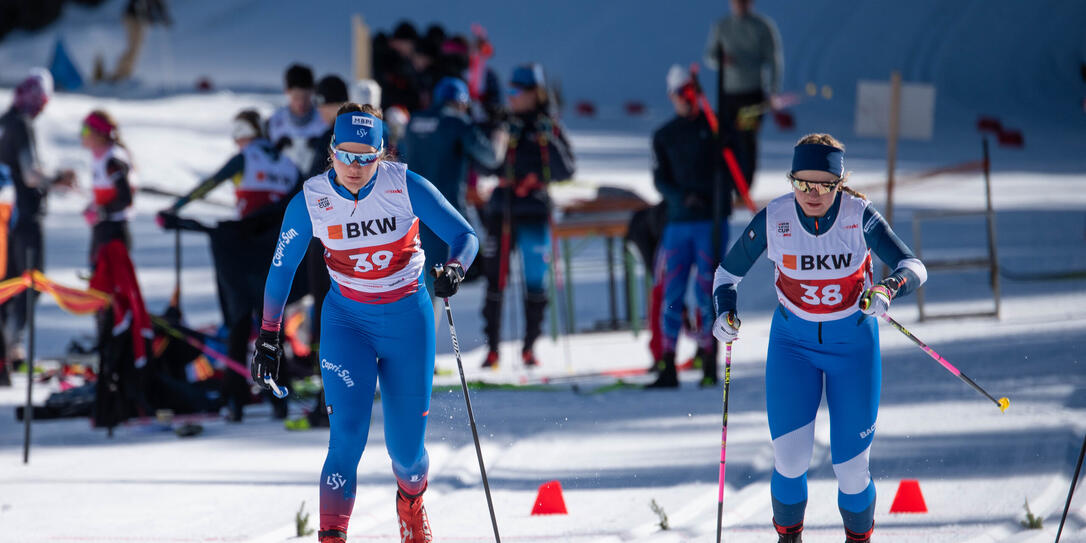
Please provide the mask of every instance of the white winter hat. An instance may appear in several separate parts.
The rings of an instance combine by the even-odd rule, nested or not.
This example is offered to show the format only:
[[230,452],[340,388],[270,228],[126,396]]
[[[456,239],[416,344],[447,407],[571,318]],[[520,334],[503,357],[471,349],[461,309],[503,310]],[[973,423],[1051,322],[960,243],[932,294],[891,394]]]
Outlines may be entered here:
[[677,64],[673,64],[668,71],[666,80],[667,84],[667,92],[670,94],[677,94],[679,90],[691,81],[689,70],[685,69],[681,66]]
[[355,82],[351,89],[352,101],[362,105],[368,104],[379,108],[381,105],[381,87],[377,82],[371,79],[362,79]]

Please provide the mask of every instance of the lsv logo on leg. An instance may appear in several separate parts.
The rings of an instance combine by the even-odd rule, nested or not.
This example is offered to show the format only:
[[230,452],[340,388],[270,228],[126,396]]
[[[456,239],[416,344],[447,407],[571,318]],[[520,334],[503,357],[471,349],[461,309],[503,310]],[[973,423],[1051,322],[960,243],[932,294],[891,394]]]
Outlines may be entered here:
[[345,478],[338,473],[335,473],[327,477],[326,484],[334,489],[332,490],[337,490],[345,486],[346,482]]

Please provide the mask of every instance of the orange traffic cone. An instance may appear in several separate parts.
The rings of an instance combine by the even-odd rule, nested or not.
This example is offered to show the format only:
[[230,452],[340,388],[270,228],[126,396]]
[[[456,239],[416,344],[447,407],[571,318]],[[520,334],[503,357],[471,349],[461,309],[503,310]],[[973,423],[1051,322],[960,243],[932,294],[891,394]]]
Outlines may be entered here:
[[889,512],[892,513],[924,513],[928,512],[926,505],[917,480],[905,479],[907,480],[901,480]]
[[564,501],[560,482],[556,480],[544,483],[540,487],[532,510],[530,515],[562,514],[567,514],[567,510]]

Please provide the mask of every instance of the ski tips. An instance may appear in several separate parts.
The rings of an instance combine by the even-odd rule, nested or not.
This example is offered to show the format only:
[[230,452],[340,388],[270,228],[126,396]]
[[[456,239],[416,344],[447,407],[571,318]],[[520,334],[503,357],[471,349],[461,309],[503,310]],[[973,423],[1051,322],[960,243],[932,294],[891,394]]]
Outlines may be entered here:
[[998,406],[1001,412],[1005,412],[1009,407],[1010,403],[1008,397],[1003,397],[998,400]]

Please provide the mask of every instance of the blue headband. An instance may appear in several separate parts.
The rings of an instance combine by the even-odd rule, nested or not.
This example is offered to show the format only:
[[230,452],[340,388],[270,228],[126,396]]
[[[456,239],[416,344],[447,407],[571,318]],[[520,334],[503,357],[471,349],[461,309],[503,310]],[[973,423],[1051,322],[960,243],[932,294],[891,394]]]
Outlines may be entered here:
[[827,145],[811,143],[795,145],[791,173],[803,170],[810,170],[825,171],[841,178],[844,174],[844,152],[840,149]]
[[372,114],[357,112],[350,112],[339,115],[335,120],[333,146],[351,142],[369,145],[379,151],[383,149],[383,122]]

